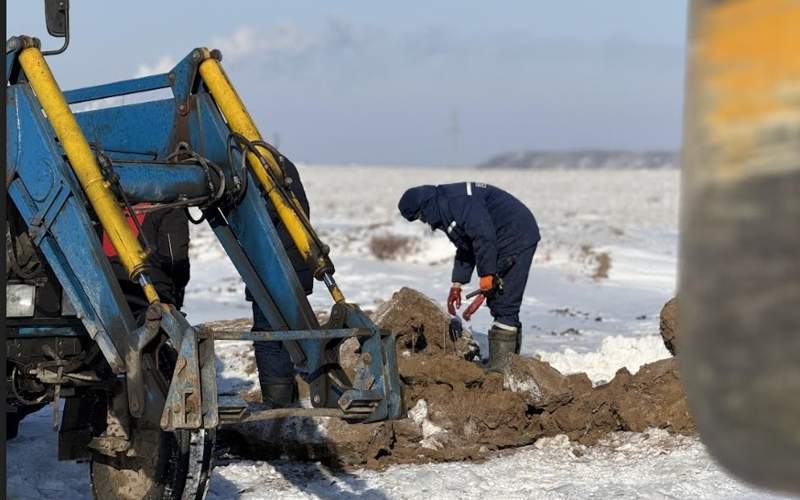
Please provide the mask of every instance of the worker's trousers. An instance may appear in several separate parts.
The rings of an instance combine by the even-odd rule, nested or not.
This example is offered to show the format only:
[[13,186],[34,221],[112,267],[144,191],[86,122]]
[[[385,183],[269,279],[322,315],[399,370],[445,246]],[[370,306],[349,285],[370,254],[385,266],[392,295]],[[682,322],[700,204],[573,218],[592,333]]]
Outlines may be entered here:
[[505,325],[515,327],[521,330],[519,315],[524,292],[528,279],[534,254],[537,248],[535,245],[513,255],[503,256],[498,259],[498,268],[503,273],[500,277],[504,283],[502,293],[497,293],[487,299],[487,303],[494,320]]
[[[259,375],[259,380],[262,385],[268,385],[271,379],[290,378],[294,376],[294,367],[288,351],[282,341],[254,341],[254,346],[256,363]],[[268,321],[256,303],[257,302],[253,302],[253,331],[270,331],[271,327]]]

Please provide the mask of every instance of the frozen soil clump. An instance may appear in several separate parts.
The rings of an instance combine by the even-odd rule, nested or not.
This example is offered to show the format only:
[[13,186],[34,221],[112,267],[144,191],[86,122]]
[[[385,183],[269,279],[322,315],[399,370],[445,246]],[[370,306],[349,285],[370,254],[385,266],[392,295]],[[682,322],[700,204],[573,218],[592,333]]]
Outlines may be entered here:
[[660,314],[660,333],[664,342],[665,346],[672,355],[677,355],[678,349],[677,329],[678,325],[678,299],[675,297],[668,301],[663,307]]
[[[397,334],[398,362],[408,419],[364,425],[351,425],[332,418],[289,418],[232,426],[221,432],[220,439],[232,454],[257,459],[287,458],[301,460],[320,460],[336,466],[381,468],[391,464],[482,459],[499,450],[533,444],[539,438],[564,434],[582,444],[594,444],[608,433],[616,431],[643,431],[649,428],[659,428],[682,434],[692,433],[694,428],[679,381],[676,360],[668,359],[645,365],[634,375],[623,367],[609,383],[594,387],[586,373],[565,375],[540,359],[513,356],[505,373],[487,373],[473,360],[478,351],[468,334],[456,339],[450,336],[450,318],[435,302],[416,291],[404,287],[375,313],[376,324]],[[341,363],[347,372],[354,357],[347,352],[354,345],[343,343]]]
[[479,355],[478,348],[469,331],[461,331],[460,321],[451,319],[437,302],[417,291],[404,287],[394,294],[390,300],[382,304],[373,315],[373,320],[380,328],[391,331],[396,337],[396,344],[399,354],[404,357],[429,356],[440,356],[447,353],[454,353],[466,359],[473,359]]

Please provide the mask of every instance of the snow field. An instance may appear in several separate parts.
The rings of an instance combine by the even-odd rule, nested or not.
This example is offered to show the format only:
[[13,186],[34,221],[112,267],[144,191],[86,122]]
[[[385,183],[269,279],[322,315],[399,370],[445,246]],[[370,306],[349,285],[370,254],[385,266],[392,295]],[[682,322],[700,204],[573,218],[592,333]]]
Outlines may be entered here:
[[[535,213],[543,234],[525,295],[521,320],[524,326],[523,354],[540,356],[564,373],[586,371],[595,384],[610,379],[623,365],[634,373],[641,365],[668,356],[658,336],[658,311],[675,292],[677,241],[678,172],[674,170],[539,171],[495,169],[299,165],[310,201],[312,221],[331,248],[339,283],[348,298],[370,311],[402,286],[410,286],[442,302],[447,293],[453,251],[443,234],[433,234],[420,224],[408,224],[398,215],[395,204],[406,187],[469,180],[492,183],[520,197]],[[454,463],[389,467],[386,471],[331,471],[316,463],[236,461],[216,467],[208,498],[276,499],[535,498],[777,498],[742,484],[715,465],[697,438],[672,436],[659,429],[640,434],[622,433],[611,435],[600,446],[586,447],[571,443],[563,436],[540,440],[535,446],[514,450],[483,463]],[[87,465],[56,461],[57,435],[51,430],[49,408],[25,419],[18,438],[8,443],[8,498],[90,498]],[[191,323],[250,316],[241,281],[207,226],[192,227],[192,279],[187,290],[185,310]],[[220,390],[247,390],[257,383],[250,342],[228,343],[217,348]],[[390,233],[415,238],[417,250],[394,261],[380,261],[368,250],[371,236]],[[490,317],[484,307],[469,324],[483,348]],[[310,299],[315,310],[328,310],[331,303],[321,286]],[[594,279],[599,253],[611,258],[607,279]],[[413,408],[411,417],[426,423],[427,408]],[[435,445],[436,428],[429,428],[430,445]]]

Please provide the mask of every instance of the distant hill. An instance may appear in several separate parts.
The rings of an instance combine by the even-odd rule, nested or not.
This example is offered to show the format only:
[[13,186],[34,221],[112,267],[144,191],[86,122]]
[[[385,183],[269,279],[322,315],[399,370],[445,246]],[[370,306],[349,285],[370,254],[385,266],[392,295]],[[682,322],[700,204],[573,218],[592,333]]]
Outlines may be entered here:
[[549,169],[553,168],[570,169],[598,169],[607,168],[630,169],[654,169],[675,168],[679,167],[679,153],[672,151],[644,151],[640,152],[621,150],[566,150],[564,151],[528,151],[510,152],[499,154],[480,164],[479,167],[486,168],[506,167],[532,169]]

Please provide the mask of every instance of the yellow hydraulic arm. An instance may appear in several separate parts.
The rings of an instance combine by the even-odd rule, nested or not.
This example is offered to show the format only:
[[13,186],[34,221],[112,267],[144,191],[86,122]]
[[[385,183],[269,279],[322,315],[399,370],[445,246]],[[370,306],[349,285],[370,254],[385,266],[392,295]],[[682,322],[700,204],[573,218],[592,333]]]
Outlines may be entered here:
[[[269,149],[256,144],[260,156],[251,151],[246,153],[251,170],[269,199],[300,253],[309,263],[316,277],[324,282],[336,303],[344,301],[344,297],[333,278],[333,265],[293,194],[285,189],[280,189],[276,182],[283,182],[283,171]],[[199,66],[200,75],[226,120],[230,129],[253,143],[264,142],[255,124],[217,59],[212,56],[208,49],[203,49],[205,58]]]
[[33,39],[24,39],[27,46],[20,54],[18,60],[65,152],[66,156],[102,226],[118,254],[131,279],[140,283],[149,302],[153,303],[159,301],[159,297],[154,286],[147,277],[145,271],[145,261],[147,254],[129,225],[121,207],[111,190],[108,181],[104,178],[90,147],[67,103],[40,50]]

